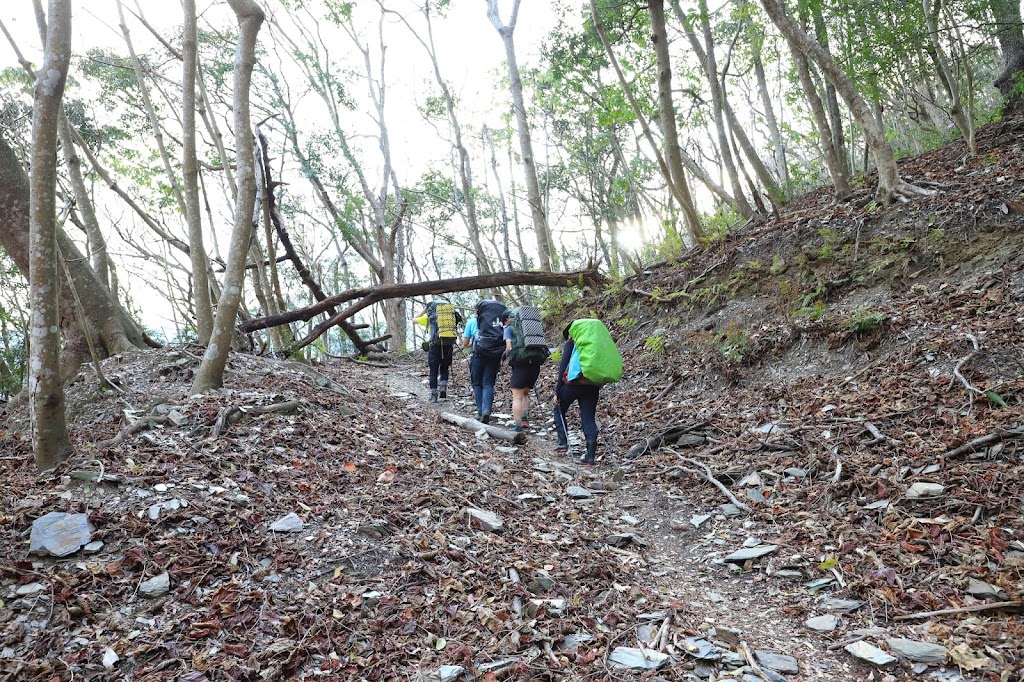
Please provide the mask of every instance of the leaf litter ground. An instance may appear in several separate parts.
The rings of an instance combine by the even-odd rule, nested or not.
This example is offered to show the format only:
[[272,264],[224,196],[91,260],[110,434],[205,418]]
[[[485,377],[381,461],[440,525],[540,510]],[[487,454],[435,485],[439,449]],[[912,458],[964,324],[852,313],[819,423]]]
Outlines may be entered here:
[[[981,131],[982,155],[969,161],[956,146],[902,163],[906,178],[939,184],[940,194],[896,208],[831,204],[826,191],[811,194],[776,220],[747,227],[717,245],[650,268],[600,298],[579,300],[563,317],[600,314],[620,339],[630,376],[601,399],[602,460],[593,470],[551,454],[542,406],[534,410],[535,437],[514,452],[442,422],[425,400],[417,365],[379,369],[341,362],[312,372],[294,364],[238,355],[231,357],[226,391],[204,397],[187,396],[198,357],[188,348],[121,355],[103,363],[125,395],[100,395],[88,370],[68,386],[77,455],[55,472],[37,477],[32,469],[24,408],[9,408],[1,443],[6,488],[0,513],[3,560],[0,587],[0,673],[4,679],[262,680],[297,679],[752,679],[1019,679],[1022,662],[1021,592],[1024,543],[1020,433],[1024,382],[1024,216],[1021,120],[1010,119]],[[31,522],[52,511],[87,513],[102,549],[58,559],[27,555]],[[941,663],[909,662],[902,640],[942,646]],[[843,650],[871,645],[900,659],[880,670]],[[457,363],[451,407],[469,414],[463,365]],[[171,590],[163,597],[143,598],[139,585],[166,572]],[[483,530],[466,510],[494,513],[502,530]],[[274,533],[269,527],[291,513],[300,517],[301,530]],[[700,472],[708,471],[749,513],[734,507]],[[821,633],[803,622],[831,615],[835,628]],[[673,437],[631,451],[647,437],[668,431]],[[546,371],[537,393],[546,398],[552,387]]]

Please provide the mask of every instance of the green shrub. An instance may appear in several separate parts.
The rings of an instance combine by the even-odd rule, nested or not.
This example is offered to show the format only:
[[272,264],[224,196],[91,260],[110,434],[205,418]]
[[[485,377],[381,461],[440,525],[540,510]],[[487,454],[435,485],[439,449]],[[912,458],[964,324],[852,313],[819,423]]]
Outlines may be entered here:
[[886,319],[886,315],[882,312],[857,309],[845,320],[844,325],[848,330],[856,334],[866,333],[880,328]]
[[667,345],[664,337],[656,335],[654,336],[647,337],[644,342],[644,348],[651,354],[661,354],[665,352]]

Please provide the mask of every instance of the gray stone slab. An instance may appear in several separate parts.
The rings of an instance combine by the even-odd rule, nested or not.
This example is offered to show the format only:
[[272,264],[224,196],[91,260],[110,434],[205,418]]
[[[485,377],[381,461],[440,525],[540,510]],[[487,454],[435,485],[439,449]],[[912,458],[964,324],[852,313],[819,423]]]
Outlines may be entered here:
[[749,560],[757,559],[772,553],[777,550],[778,545],[762,545],[754,547],[740,549],[725,557],[722,560],[728,563],[735,563],[742,564]]
[[864,641],[858,641],[846,645],[844,649],[849,653],[856,658],[881,668],[889,667],[894,665],[898,662],[897,658],[892,656],[884,651]]
[[671,660],[669,655],[649,649],[641,649],[630,647],[616,647],[609,656],[609,662],[618,667],[640,670],[656,670],[667,664]]
[[936,644],[901,638],[887,638],[886,643],[889,648],[890,652],[916,663],[944,663],[949,655],[946,647]]
[[33,521],[30,535],[30,553],[62,557],[72,554],[91,541],[92,528],[87,514],[71,514],[59,512],[51,512]]
[[277,520],[270,526],[270,530],[276,532],[301,532],[304,528],[304,523],[296,513],[292,512]]
[[165,595],[169,592],[170,586],[170,581],[168,573],[164,572],[141,583],[138,589],[139,594],[144,597],[151,598],[157,598]]
[[799,663],[796,657],[759,650],[755,650],[755,656],[761,666],[775,671],[780,673],[795,674],[799,673]]
[[805,625],[809,628],[821,632],[832,632],[837,628],[840,621],[839,616],[830,614],[810,618],[805,621]]

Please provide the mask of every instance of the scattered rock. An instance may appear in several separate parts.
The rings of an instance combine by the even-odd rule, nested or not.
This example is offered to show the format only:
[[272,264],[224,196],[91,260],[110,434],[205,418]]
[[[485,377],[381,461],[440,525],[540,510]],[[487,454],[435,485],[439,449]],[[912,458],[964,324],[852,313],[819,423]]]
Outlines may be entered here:
[[154,485],[154,490],[157,492],[167,492],[168,488],[168,485],[161,483]]
[[171,409],[167,415],[169,421],[175,426],[180,427],[188,423],[188,418],[176,409]]
[[742,564],[749,560],[757,559],[772,553],[776,551],[778,545],[763,545],[755,547],[740,549],[725,557],[723,561],[729,563],[735,563]]
[[465,668],[461,666],[445,665],[427,675],[420,678],[423,682],[453,682],[461,677],[465,672]]
[[618,647],[609,655],[609,662],[619,667],[642,670],[655,670],[660,668],[670,661],[670,656],[660,652],[648,649],[641,649],[630,647]]
[[899,661],[894,657],[882,650],[864,641],[858,641],[846,645],[844,649],[854,657],[881,668],[890,667]]
[[1006,599],[1007,595],[1000,587],[971,577],[966,591],[971,595],[980,599],[990,598],[1001,599]]
[[901,638],[887,638],[886,643],[890,652],[916,663],[944,663],[949,655],[946,647],[936,644]]
[[691,517],[690,522],[691,525],[698,529],[705,523],[713,517],[709,513],[704,515],[695,515]]
[[876,510],[889,508],[890,502],[887,498],[886,500],[880,500],[873,502],[869,504],[864,507],[865,510]]
[[733,518],[738,517],[743,515],[744,513],[739,507],[731,503],[727,503],[720,506],[722,513],[727,517]]
[[514,454],[519,451],[517,447],[507,446],[496,446],[495,449],[498,452],[504,454]]
[[299,532],[303,530],[305,526],[300,517],[296,513],[292,512],[277,520],[270,526],[270,530],[276,532]]
[[712,631],[712,635],[714,638],[734,647],[738,645],[742,638],[739,632],[733,629],[719,626],[716,626]]
[[765,497],[761,490],[757,488],[748,488],[746,491],[746,496],[750,501],[759,503],[767,501]]
[[542,609],[551,615],[560,615],[564,612],[565,606],[565,599],[531,599],[528,603],[526,609],[527,615],[532,618]]
[[805,621],[805,625],[809,628],[821,632],[831,632],[837,628],[840,620],[838,616],[829,614],[810,618]]
[[647,543],[640,537],[632,533],[617,533],[609,535],[606,539],[606,543],[615,547],[623,547],[631,544],[635,544],[639,546],[647,546]]
[[924,482],[919,482],[914,484],[905,492],[905,497],[909,499],[914,499],[938,496],[943,494],[945,490],[944,486],[940,484]]
[[148,517],[154,521],[158,520],[160,514],[161,508],[161,504],[152,504],[148,509]]
[[783,473],[788,476],[795,478],[804,478],[808,475],[805,469],[794,467],[785,468]]
[[158,598],[167,594],[170,589],[169,573],[165,572],[145,581],[139,585],[138,591],[141,596],[148,598]]
[[575,651],[580,645],[593,640],[593,636],[587,633],[573,633],[565,636],[555,647],[557,650],[564,651]]
[[743,488],[744,487],[763,487],[763,482],[759,472],[754,472],[745,476],[737,483],[737,487]]
[[588,499],[593,497],[593,493],[589,490],[585,488],[577,486],[569,486],[566,490],[567,496],[573,499]]
[[28,584],[18,587],[15,593],[17,597],[31,597],[41,593],[46,590],[45,586],[37,582],[33,582]]
[[464,514],[469,520],[472,526],[481,530],[491,532],[498,532],[504,530],[504,525],[503,521],[499,515],[493,512],[474,508],[466,508]]
[[691,656],[700,660],[711,661],[718,661],[721,657],[721,653],[719,649],[705,639],[693,637],[687,637],[683,642],[683,648],[684,652]]
[[859,608],[863,605],[863,601],[836,598],[826,595],[819,601],[819,607],[822,611],[841,613],[845,613],[853,611]]
[[791,656],[756,650],[754,653],[760,665],[764,667],[780,673],[799,674],[799,663],[797,658]]
[[683,434],[676,440],[675,445],[678,447],[696,447],[702,445],[706,442],[706,437],[697,434],[687,433],[688,434]]
[[232,498],[232,503],[240,507],[246,507],[250,506],[251,502],[250,498],[246,495],[242,494],[238,494]]
[[31,528],[29,553],[62,557],[72,554],[91,541],[92,528],[88,520],[88,514],[71,514],[59,512],[50,512],[34,521]]
[[388,537],[392,534],[392,529],[390,525],[387,521],[380,519],[374,519],[368,523],[359,525],[356,531],[360,534],[379,540]]
[[102,661],[103,667],[108,671],[112,671],[119,660],[119,657],[113,649],[106,647]]

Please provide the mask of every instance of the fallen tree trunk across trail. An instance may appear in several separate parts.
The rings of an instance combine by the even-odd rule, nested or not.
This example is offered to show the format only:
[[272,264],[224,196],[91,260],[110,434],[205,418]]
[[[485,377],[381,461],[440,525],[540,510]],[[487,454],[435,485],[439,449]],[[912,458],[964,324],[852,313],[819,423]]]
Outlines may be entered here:
[[472,432],[477,433],[483,430],[491,437],[500,440],[510,441],[515,444],[524,444],[527,440],[525,432],[517,432],[500,428],[486,424],[471,418],[447,412],[442,412],[441,417],[443,420],[457,425]]
[[306,321],[344,302],[362,299],[327,322],[339,318],[334,324],[353,315],[360,310],[381,300],[519,285],[524,286],[567,287],[597,286],[605,280],[595,267],[586,270],[564,273],[542,271],[532,272],[507,272],[413,283],[373,286],[348,290],[331,296],[306,307],[279,314],[247,321],[238,326],[239,332],[246,333],[299,321]]

